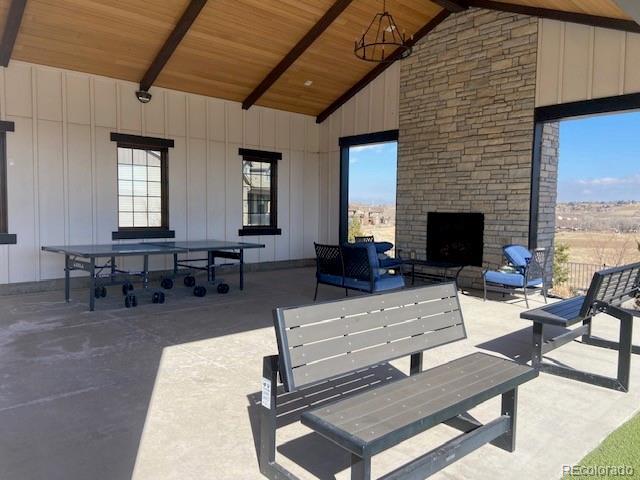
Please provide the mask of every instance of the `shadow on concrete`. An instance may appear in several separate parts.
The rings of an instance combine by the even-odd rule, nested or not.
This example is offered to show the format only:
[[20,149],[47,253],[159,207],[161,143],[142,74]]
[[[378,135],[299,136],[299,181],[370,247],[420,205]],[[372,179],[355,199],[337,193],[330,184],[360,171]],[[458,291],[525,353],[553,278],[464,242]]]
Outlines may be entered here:
[[[476,347],[482,349],[501,354],[521,364],[525,364],[531,361],[532,355],[532,327],[527,327],[476,345]],[[554,337],[569,331],[568,329],[549,325],[545,327],[545,338],[549,338]]]
[[[277,419],[277,430],[299,421],[303,413],[320,408],[349,396],[360,393],[387,383],[406,378],[407,374],[388,364],[383,364],[345,375],[335,379],[291,392],[285,392],[281,385],[278,390]],[[277,456],[282,455],[317,477],[324,479],[335,479],[338,473],[350,467],[350,455],[343,449],[318,434],[312,432],[278,445],[276,433]],[[259,458],[260,440],[261,391],[248,395],[248,414],[252,430],[257,457]]]
[[[167,304],[153,306],[146,301],[137,308],[124,309],[118,287],[111,288],[95,312],[88,312],[86,303],[75,301],[67,303],[60,299],[60,292],[41,293],[0,298],[0,422],[0,479],[41,480],[74,480],[78,479],[107,480],[130,479],[134,471],[164,350],[169,347],[272,326],[272,308],[279,305],[309,302],[313,294],[312,277],[306,269],[249,274],[244,292],[240,292],[236,282],[231,281],[232,291],[224,296],[213,293],[204,298],[195,298],[187,288],[175,288],[167,294]],[[86,291],[73,292],[75,297],[82,300]],[[170,369],[169,375],[180,375]]]

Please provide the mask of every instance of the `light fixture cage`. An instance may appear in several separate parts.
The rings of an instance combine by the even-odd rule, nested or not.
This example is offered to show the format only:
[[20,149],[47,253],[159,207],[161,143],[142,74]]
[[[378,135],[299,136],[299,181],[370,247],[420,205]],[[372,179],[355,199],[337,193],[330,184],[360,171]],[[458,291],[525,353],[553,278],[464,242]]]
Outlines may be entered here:
[[407,45],[405,33],[400,31],[393,17],[386,9],[386,0],[383,0],[383,11],[376,14],[360,38],[356,40],[354,50],[355,55],[362,60],[377,63],[385,63],[408,57],[411,53],[412,47]]

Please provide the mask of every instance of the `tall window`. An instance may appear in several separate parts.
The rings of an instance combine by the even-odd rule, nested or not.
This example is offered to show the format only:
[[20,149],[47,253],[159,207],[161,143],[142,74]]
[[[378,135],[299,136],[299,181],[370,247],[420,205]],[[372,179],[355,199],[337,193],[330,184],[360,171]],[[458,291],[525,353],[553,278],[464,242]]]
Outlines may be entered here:
[[243,228],[239,231],[240,235],[258,235],[281,234],[280,229],[277,228],[277,163],[282,155],[278,153],[244,149],[239,150],[243,158],[242,173],[242,188],[243,196],[242,200]]
[[118,147],[118,220],[119,228],[161,228],[166,226],[163,222],[163,207],[162,203],[163,193],[161,167],[163,152],[156,150],[145,150],[130,148]]
[[119,139],[117,149],[117,183],[118,205],[118,232],[114,232],[114,238],[168,237],[173,236],[168,224],[168,189],[167,166],[168,148],[149,138],[145,144],[145,137],[135,137],[135,143],[133,138],[126,136],[130,138]]
[[14,122],[0,121],[0,244],[16,244],[16,234],[8,234],[8,205],[7,182],[7,160],[6,137],[6,132],[10,132],[14,131]]

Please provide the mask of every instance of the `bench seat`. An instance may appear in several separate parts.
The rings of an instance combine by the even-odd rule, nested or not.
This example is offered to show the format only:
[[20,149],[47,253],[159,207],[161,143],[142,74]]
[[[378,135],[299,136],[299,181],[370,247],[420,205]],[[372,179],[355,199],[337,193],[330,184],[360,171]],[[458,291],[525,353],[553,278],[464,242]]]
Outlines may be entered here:
[[585,300],[584,295],[571,298],[521,313],[521,318],[546,324],[564,327],[570,326],[583,320],[583,318],[580,314],[582,308]]
[[537,373],[533,368],[483,353],[475,353],[400,380],[394,381],[378,388],[361,393],[313,411],[305,412],[301,418],[302,423],[351,452],[359,456],[372,456],[417,434],[454,417],[489,399],[514,389],[519,385],[536,377]]

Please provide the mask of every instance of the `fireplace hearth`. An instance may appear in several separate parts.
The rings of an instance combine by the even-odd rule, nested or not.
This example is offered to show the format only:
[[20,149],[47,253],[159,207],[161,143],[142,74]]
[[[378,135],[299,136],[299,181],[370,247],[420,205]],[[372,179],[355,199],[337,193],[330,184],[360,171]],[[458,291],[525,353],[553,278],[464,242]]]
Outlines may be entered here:
[[484,234],[484,214],[478,213],[434,212],[429,212],[427,216],[427,260],[435,262],[447,262],[481,267],[483,260]]

